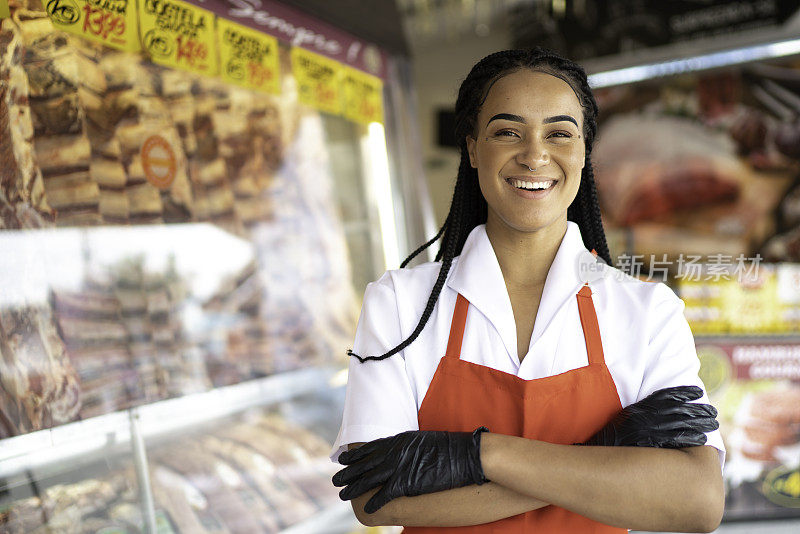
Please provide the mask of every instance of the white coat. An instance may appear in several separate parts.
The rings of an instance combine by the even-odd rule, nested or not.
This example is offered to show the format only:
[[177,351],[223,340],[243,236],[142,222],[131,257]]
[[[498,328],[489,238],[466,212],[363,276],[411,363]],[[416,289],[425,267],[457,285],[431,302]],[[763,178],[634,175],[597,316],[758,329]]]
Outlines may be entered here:
[[[403,351],[385,360],[362,363],[351,357],[342,425],[330,458],[335,461],[349,443],[366,442],[410,430],[418,430],[417,414],[436,369],[445,352],[457,293],[463,294],[471,303],[460,358],[530,380],[555,375],[589,364],[575,296],[595,264],[584,245],[577,224],[570,222],[547,276],[527,355],[520,361],[517,352],[516,325],[502,273],[483,224],[471,231],[460,256],[454,259],[443,290],[421,335]],[[684,304],[666,284],[640,281],[604,264],[599,275],[589,279],[597,314],[606,364],[615,383],[623,408],[662,388],[693,384],[705,389],[698,375],[699,365],[692,333],[683,314]],[[352,351],[363,357],[383,354],[405,340],[417,326],[442,264],[431,262],[409,269],[392,270],[367,286]],[[720,465],[724,464],[725,450],[719,430],[707,434],[707,444],[719,450]],[[696,402],[709,403],[705,395]]]

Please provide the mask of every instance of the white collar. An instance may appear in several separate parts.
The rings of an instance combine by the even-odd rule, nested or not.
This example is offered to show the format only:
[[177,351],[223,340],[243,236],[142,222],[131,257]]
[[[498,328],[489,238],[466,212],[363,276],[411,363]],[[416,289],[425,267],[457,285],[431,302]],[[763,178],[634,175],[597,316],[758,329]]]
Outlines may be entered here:
[[[460,293],[493,324],[500,335],[510,356],[519,365],[516,343],[516,327],[510,300],[499,263],[486,233],[485,225],[479,225],[471,231],[447,281],[447,286]],[[568,221],[566,231],[547,276],[532,335],[531,345],[540,338],[556,313],[567,300],[575,295],[582,284],[579,271],[580,254],[587,252],[581,237],[580,229],[576,223]]]

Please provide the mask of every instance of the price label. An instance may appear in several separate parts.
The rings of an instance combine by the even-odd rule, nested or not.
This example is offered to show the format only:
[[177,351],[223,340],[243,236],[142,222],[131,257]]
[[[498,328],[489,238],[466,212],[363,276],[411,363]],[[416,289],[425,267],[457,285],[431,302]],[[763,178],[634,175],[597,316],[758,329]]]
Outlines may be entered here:
[[383,92],[382,81],[378,78],[349,67],[345,67],[343,81],[344,103],[344,113],[345,117],[358,123],[367,124],[371,122],[383,122]]
[[276,94],[280,93],[280,71],[277,39],[233,22],[219,18],[217,22],[217,39],[220,56],[220,74],[223,79],[231,83],[254,89]]
[[8,0],[0,0],[0,19],[10,17],[10,11],[8,3]]
[[131,0],[44,0],[44,6],[54,26],[62,30],[110,47],[131,52],[138,51],[140,47],[137,32],[135,3]]
[[299,99],[302,103],[325,112],[336,114],[341,113],[342,107],[340,88],[343,66],[337,62],[326,57],[296,47],[291,50],[292,69],[298,86]]
[[155,63],[209,75],[216,75],[218,71],[216,50],[215,46],[214,15],[210,12],[179,0],[139,0],[139,30],[142,47]]

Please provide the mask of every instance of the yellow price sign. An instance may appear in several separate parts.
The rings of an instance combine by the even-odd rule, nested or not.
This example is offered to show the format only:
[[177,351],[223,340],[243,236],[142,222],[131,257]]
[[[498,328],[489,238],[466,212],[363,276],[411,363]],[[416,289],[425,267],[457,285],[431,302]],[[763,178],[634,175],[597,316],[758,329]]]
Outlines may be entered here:
[[340,84],[343,66],[337,62],[326,57],[296,47],[291,50],[292,70],[297,83],[300,102],[325,112],[336,114],[341,112],[341,103]]
[[126,51],[132,52],[140,50],[136,20],[136,8],[133,0],[44,0],[43,4],[53,25],[59,29],[107,46]]
[[344,113],[345,117],[358,123],[367,124],[371,122],[383,122],[383,85],[380,79],[352,68],[346,67],[343,81],[344,101]]
[[10,17],[10,11],[8,3],[8,0],[0,0],[0,19]]
[[139,29],[142,46],[154,62],[168,66],[214,76],[218,70],[215,44],[214,15],[210,12],[179,0],[139,0]]
[[220,55],[220,69],[221,77],[226,81],[254,89],[277,94],[280,92],[280,70],[277,39],[273,37],[224,19],[217,18],[217,36]]

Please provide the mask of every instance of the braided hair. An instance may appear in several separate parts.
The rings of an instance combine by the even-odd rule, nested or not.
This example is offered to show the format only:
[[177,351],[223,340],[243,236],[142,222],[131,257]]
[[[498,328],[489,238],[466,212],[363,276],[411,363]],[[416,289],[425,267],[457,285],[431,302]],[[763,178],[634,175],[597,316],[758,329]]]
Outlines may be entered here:
[[474,135],[479,111],[493,84],[502,77],[518,70],[525,69],[546,73],[560,78],[570,85],[578,98],[583,111],[583,132],[585,140],[585,162],[577,195],[567,211],[567,218],[579,226],[583,242],[608,264],[612,263],[602,223],[590,157],[596,132],[598,108],[582,67],[546,49],[536,47],[531,49],[500,51],[485,57],[474,66],[460,87],[455,109],[455,135],[459,145],[461,156],[451,207],[444,223],[436,236],[411,253],[399,267],[404,268],[411,260],[441,237],[442,241],[435,260],[441,262],[441,267],[423,313],[415,329],[408,338],[381,356],[360,356],[349,350],[348,355],[355,357],[362,363],[369,360],[383,360],[405,349],[419,336],[431,315],[445,282],[454,258],[460,254],[469,233],[477,226],[487,222],[488,205],[480,190],[476,170],[470,164],[465,137]]

